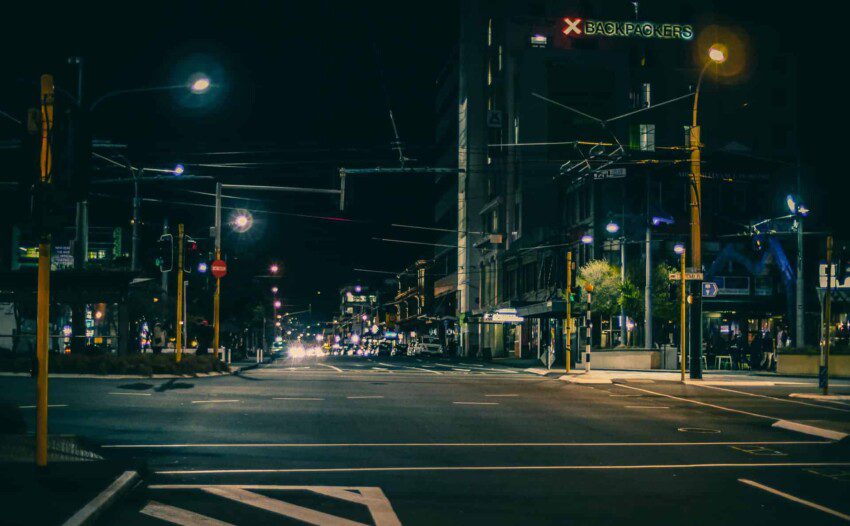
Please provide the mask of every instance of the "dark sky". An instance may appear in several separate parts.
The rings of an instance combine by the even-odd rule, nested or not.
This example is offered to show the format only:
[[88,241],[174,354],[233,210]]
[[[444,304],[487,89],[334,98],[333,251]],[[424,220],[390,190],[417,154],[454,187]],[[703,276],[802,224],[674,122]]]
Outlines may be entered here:
[[[190,165],[190,173],[220,176],[223,181],[320,187],[337,186],[336,169],[341,166],[394,166],[397,162],[387,110],[392,106],[408,155],[428,164],[433,136],[434,81],[457,39],[457,6],[449,0],[419,3],[245,1],[99,2],[42,2],[33,7],[3,8],[6,15],[0,40],[4,54],[0,83],[0,109],[21,116],[31,104],[39,74],[53,72],[58,86],[73,92],[75,83],[65,59],[75,53],[85,58],[84,95],[89,99],[115,89],[178,84],[199,70],[209,75],[217,87],[200,98],[179,91],[130,95],[104,101],[93,115],[94,136],[129,145],[123,152],[136,165],[167,168],[179,162]],[[358,267],[398,271],[423,251],[422,247],[375,242],[372,237],[427,239],[417,232],[388,227],[390,223],[431,224],[428,180],[413,175],[351,178],[348,211],[339,213],[334,198],[242,193],[266,202],[244,202],[243,206],[282,213],[340,217],[356,222],[261,214],[250,236],[225,238],[225,252],[259,271],[271,260],[283,261],[286,271],[285,292],[297,302],[321,289],[328,309],[336,302],[335,289],[359,276],[351,270]],[[844,36],[837,31],[821,31],[803,19],[810,16],[845,19],[830,2],[804,16],[778,9],[775,2],[718,2],[726,17],[744,26],[755,24],[773,26],[800,57],[801,155],[814,174],[805,193],[831,211],[820,218],[838,227],[847,223],[826,198],[843,199],[845,182],[836,163],[845,142],[838,115],[846,113],[842,81]],[[184,221],[199,238],[212,221],[211,209],[145,202],[143,215],[147,239],[156,236],[167,214],[172,222]],[[97,188],[113,198],[92,198],[93,225],[126,224],[130,202],[126,187]],[[144,197],[210,205],[209,198],[181,190],[211,191],[212,184],[146,187]],[[197,164],[258,163],[238,168],[202,168]],[[13,135],[4,121],[0,126],[0,139]]]

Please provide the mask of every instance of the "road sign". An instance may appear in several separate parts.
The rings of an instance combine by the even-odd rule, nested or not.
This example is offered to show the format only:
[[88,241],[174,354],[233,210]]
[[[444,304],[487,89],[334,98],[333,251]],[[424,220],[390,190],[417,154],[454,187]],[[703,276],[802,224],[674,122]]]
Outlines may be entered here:
[[226,262],[222,260],[214,260],[211,265],[211,272],[213,276],[219,279],[223,277],[227,274],[227,269]]
[[713,298],[717,296],[719,288],[716,282],[702,282],[702,297],[707,298]]
[[[685,279],[688,281],[701,281],[703,278],[703,272],[685,272]],[[681,274],[677,272],[672,272],[674,273],[670,273],[668,277],[670,281],[681,281]]]

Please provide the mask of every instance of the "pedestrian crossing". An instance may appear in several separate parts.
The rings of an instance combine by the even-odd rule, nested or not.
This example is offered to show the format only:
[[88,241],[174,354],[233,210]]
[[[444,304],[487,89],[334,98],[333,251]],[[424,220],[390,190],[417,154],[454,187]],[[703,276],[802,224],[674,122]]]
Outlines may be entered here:
[[513,369],[505,367],[474,364],[417,360],[392,361],[388,359],[380,359],[345,357],[326,357],[326,359],[309,361],[284,358],[248,372],[252,375],[302,374],[329,375],[389,375],[444,376],[459,377],[498,376],[525,377],[532,376],[519,369]]

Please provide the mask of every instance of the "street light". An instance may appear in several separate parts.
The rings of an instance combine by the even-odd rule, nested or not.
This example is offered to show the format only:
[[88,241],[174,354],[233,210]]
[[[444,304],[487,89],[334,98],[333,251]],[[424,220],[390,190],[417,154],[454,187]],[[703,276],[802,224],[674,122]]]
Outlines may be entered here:
[[208,264],[205,262],[200,262],[198,265],[197,269],[199,273],[206,273],[208,269]]
[[584,234],[580,239],[581,243],[586,244],[584,245],[589,245],[594,242],[593,241],[593,236],[589,234]]
[[253,225],[253,215],[247,210],[239,209],[232,214],[229,221],[232,229],[238,233],[244,233],[251,229]]
[[185,171],[185,166],[181,164],[177,164],[173,170],[174,175],[182,175]]
[[194,75],[190,81],[190,89],[193,93],[198,94],[204,93],[210,89],[211,85],[211,80],[205,75],[201,73]]
[[678,243],[674,245],[674,249],[673,249],[675,254],[680,255],[684,253],[685,252],[685,248],[684,244],[680,243]]
[[605,227],[607,232],[613,234],[617,233],[620,229],[620,226],[616,223],[612,221],[610,221]]
[[726,61],[728,52],[725,46],[717,43],[712,45],[709,49],[709,56],[710,60],[717,64],[720,64]]
[[270,265],[269,270],[271,274],[277,274],[279,271],[279,265],[275,263],[274,263]]
[[275,294],[278,292],[279,288],[277,286],[273,286],[271,289],[271,291],[274,295]]
[[279,300],[275,300],[273,305],[276,309],[281,308],[282,304],[283,303]]

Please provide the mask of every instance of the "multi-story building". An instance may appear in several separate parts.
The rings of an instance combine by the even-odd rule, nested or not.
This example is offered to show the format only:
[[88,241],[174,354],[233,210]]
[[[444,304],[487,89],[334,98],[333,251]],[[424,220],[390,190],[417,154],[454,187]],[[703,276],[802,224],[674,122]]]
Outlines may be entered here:
[[[578,264],[604,257],[616,265],[644,267],[646,262],[667,260],[675,241],[687,241],[691,107],[693,90],[714,38],[728,41],[728,62],[707,70],[700,103],[704,187],[702,199],[704,267],[722,285],[718,299],[706,303],[707,315],[720,320],[718,330],[733,330],[724,320],[734,313],[740,324],[756,323],[788,314],[789,282],[782,241],[770,244],[767,260],[750,248],[750,239],[722,237],[746,230],[740,224],[781,214],[785,194],[794,192],[794,62],[774,35],[749,26],[749,37],[713,26],[713,6],[683,2],[644,6],[637,2],[523,2],[469,0],[461,3],[459,47],[438,79],[438,145],[447,164],[456,144],[458,176],[438,178],[435,220],[446,232],[444,245],[457,245],[457,249],[437,247],[436,266],[445,270],[441,294],[455,294],[463,354],[538,354],[549,345],[561,346],[564,314],[565,252],[571,249]],[[597,322],[597,344],[637,343],[634,334],[621,341],[621,321],[614,319]],[[524,322],[488,323],[496,312],[518,314]],[[621,225],[615,236],[608,235],[608,223]]]

